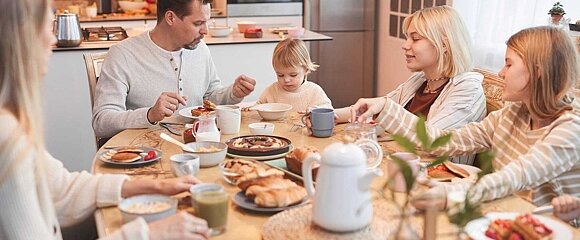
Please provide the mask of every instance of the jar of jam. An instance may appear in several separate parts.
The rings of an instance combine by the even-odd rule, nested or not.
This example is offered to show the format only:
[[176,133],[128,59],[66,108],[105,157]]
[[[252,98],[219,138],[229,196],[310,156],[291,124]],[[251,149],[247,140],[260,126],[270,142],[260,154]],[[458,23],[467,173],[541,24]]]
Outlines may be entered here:
[[194,141],[196,141],[195,136],[194,138],[192,131],[193,133],[193,128],[186,128],[184,132],[183,133],[183,139],[184,143],[196,142]]

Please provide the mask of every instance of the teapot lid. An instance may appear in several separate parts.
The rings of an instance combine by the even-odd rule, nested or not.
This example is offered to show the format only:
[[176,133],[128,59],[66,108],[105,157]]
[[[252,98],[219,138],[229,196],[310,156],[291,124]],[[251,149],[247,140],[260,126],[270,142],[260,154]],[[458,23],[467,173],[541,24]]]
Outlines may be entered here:
[[345,166],[366,165],[366,155],[362,149],[358,146],[352,143],[347,143],[337,142],[332,144],[325,148],[322,154],[322,163],[325,164],[335,166]]
[[77,14],[71,13],[67,10],[65,10],[61,13],[57,14],[57,16],[77,16]]

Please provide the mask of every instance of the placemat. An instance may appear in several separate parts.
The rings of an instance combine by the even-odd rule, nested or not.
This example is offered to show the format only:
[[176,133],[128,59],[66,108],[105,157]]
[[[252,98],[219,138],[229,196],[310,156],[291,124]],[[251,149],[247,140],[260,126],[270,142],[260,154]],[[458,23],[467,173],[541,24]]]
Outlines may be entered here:
[[[373,239],[382,240],[386,239],[396,231],[400,221],[399,217],[392,217],[399,213],[395,206],[384,201],[375,201],[373,204],[373,218],[370,225],[360,230],[353,232],[343,233],[329,232],[313,224],[311,220],[312,210],[312,203],[305,206],[288,210],[277,214],[269,218],[262,228],[262,236],[264,240],[285,239],[333,239],[340,240],[362,239],[366,240]],[[412,228],[416,230],[419,235],[422,235],[423,221],[421,218],[412,218],[408,220]]]

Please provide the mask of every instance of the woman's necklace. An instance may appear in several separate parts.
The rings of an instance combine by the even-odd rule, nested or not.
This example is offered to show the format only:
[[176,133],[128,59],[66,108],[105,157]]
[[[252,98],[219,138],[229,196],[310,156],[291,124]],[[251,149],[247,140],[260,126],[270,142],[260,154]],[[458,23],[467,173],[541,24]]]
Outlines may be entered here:
[[437,91],[439,90],[434,89],[436,90],[431,89],[429,83],[434,82],[440,81],[443,80],[448,80],[449,78],[444,76],[442,77],[433,79],[425,78],[425,79],[427,83],[425,88],[423,92],[431,94],[439,92]]

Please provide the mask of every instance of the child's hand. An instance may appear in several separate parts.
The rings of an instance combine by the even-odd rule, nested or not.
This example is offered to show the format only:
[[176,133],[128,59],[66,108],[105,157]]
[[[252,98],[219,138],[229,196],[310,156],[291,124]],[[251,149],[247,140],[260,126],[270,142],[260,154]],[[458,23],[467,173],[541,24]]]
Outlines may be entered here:
[[570,195],[563,195],[552,199],[552,205],[554,208],[554,215],[561,219],[565,221],[569,221],[580,217],[580,198],[575,197]]

